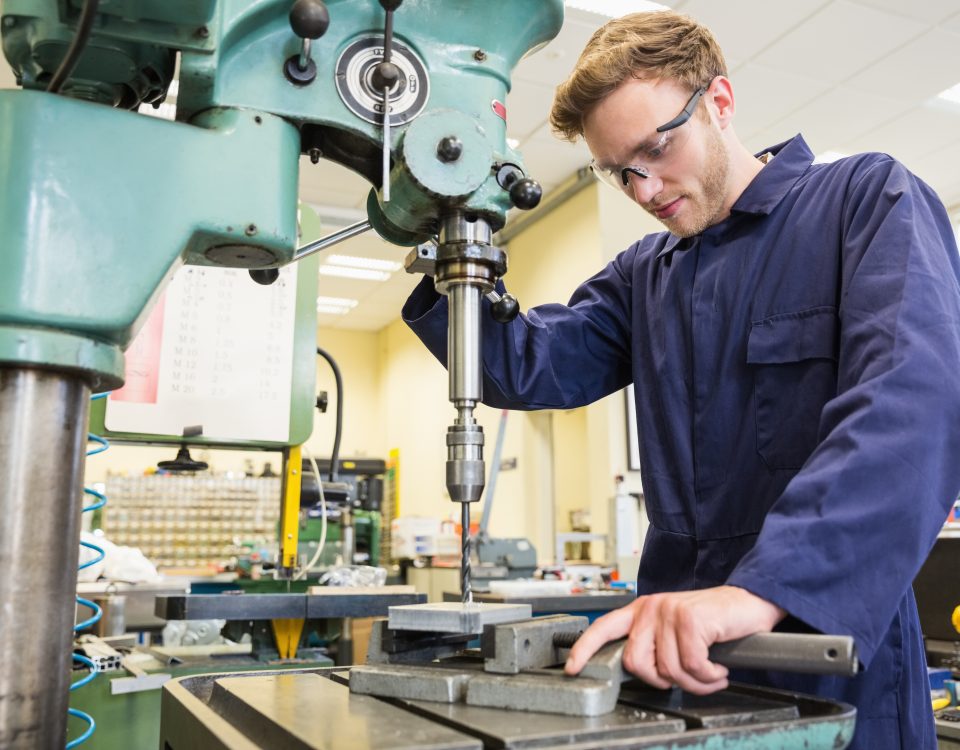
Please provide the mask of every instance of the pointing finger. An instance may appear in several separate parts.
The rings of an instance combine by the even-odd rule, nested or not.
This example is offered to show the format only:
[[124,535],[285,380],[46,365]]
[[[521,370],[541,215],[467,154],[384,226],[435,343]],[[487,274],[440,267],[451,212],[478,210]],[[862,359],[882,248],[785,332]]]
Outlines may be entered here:
[[625,636],[629,631],[634,618],[634,611],[638,604],[638,602],[611,612],[598,619],[581,635],[572,648],[564,668],[565,673],[569,675],[576,675],[582,670],[588,659],[607,643]]

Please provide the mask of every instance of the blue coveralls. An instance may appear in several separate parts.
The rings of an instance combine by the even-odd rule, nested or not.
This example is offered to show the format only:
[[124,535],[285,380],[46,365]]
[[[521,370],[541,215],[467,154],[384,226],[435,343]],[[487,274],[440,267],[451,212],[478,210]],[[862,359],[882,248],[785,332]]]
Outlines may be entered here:
[[[911,584],[960,488],[960,261],[952,227],[933,191],[886,154],[864,154],[825,165],[812,165],[812,153],[800,136],[768,150],[776,154],[737,200],[728,219],[687,240],[663,233],[643,237],[576,290],[569,303],[538,306],[508,325],[483,325],[484,401],[500,409],[578,408],[633,383],[637,403],[643,484],[650,523],[638,576],[639,594],[733,584],[779,605],[791,615],[783,625],[854,636],[865,670],[854,679],[752,672],[749,680],[853,703],[859,711],[853,748],[919,750],[936,747],[923,645]],[[446,304],[426,278],[404,306],[403,317],[441,362],[446,362]]]

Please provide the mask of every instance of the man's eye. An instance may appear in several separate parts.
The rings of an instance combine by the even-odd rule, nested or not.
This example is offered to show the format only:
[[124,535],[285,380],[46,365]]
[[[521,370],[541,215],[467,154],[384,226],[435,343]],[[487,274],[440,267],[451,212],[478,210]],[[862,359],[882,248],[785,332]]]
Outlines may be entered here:
[[655,143],[648,144],[643,150],[644,154],[644,158],[651,161],[655,161],[662,157],[670,150],[671,138],[665,134],[662,138]]
[[669,138],[664,140],[655,145],[650,147],[647,152],[648,159],[656,160],[664,156],[670,149],[671,142]]

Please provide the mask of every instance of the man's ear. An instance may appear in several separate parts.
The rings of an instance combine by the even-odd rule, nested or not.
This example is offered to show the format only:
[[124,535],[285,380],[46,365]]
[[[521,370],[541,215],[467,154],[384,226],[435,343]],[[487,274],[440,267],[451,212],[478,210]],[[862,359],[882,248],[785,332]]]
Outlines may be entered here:
[[731,81],[726,76],[718,76],[713,79],[704,96],[705,101],[714,118],[721,129],[725,129],[732,122],[735,112],[735,102]]

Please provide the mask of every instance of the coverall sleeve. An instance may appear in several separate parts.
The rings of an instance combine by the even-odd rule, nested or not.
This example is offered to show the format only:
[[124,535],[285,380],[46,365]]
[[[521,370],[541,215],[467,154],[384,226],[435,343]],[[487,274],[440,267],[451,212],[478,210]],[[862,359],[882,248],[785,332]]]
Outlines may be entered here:
[[[492,320],[486,299],[482,314],[483,402],[493,407],[523,410],[552,408],[567,409],[585,405],[624,387],[631,382],[629,325],[631,304],[631,277],[628,268],[637,249],[633,246],[576,289],[567,305],[547,304],[532,308],[506,325]],[[432,279],[426,277],[409,298],[402,312],[403,319],[440,362],[447,365],[447,300],[434,292]]]
[[854,636],[863,664],[869,664],[960,490],[960,264],[952,227],[940,201],[928,187],[892,159],[883,158],[852,178],[843,212],[842,283],[838,308],[840,333],[837,393],[821,411],[818,446],[769,511],[754,548],[739,562],[728,581],[778,605],[819,631]]

